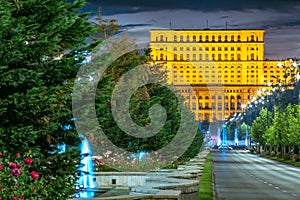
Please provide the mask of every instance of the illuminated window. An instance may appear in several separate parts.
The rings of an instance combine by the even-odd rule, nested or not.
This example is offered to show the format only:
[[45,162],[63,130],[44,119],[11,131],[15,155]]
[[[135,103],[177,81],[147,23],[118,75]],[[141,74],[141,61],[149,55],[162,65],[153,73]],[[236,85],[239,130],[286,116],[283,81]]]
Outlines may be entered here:
[[188,53],[186,56],[187,60],[190,60],[190,55]]
[[231,60],[234,60],[234,54],[231,54]]
[[224,56],[224,60],[228,60],[228,54],[225,54]]
[[160,54],[160,60],[164,60],[164,55],[162,54]]
[[175,34],[174,39],[174,41],[177,42],[177,36]]
[[196,54],[193,54],[193,60],[196,60]]
[[218,36],[218,40],[220,43],[221,39],[221,35]]
[[228,39],[228,36],[226,34],[225,36],[225,40],[227,43]]
[[234,36],[232,35],[231,37],[231,41],[234,41]]
[[186,39],[187,41],[188,43],[190,39],[190,38],[188,34]]
[[194,34],[193,38],[193,42],[196,42],[196,36]]
[[163,35],[160,35],[160,41],[162,42],[164,40]]
[[202,42],[202,35],[199,36],[199,41]]

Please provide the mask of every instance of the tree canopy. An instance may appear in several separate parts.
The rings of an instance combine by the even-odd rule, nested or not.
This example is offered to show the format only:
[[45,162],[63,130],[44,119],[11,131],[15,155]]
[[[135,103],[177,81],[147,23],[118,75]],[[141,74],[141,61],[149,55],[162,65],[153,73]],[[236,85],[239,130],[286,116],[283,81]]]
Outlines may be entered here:
[[48,189],[47,194],[53,199],[60,199],[67,198],[71,194],[75,179],[70,179],[70,175],[74,176],[76,172],[76,164],[79,160],[79,153],[76,148],[67,150],[65,154],[58,154],[57,145],[63,143],[70,147],[77,146],[80,141],[72,119],[71,93],[72,93],[73,80],[76,75],[81,60],[74,60],[75,52],[84,49],[88,49],[87,38],[96,31],[95,27],[88,19],[88,13],[82,13],[81,10],[85,3],[84,0],[67,1],[63,0],[0,0],[0,7],[1,18],[0,31],[0,117],[0,150],[13,154],[17,152],[31,152],[31,155],[39,158],[40,165],[35,166],[40,175],[46,179]]

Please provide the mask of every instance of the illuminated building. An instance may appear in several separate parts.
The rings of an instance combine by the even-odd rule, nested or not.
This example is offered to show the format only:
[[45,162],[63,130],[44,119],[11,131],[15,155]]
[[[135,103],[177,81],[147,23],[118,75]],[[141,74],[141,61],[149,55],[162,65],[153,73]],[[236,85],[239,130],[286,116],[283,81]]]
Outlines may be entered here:
[[[264,55],[264,30],[212,30],[208,29],[200,30],[187,30],[183,29],[177,30],[155,29],[157,30],[150,30],[150,39],[151,57],[154,64],[160,64],[164,66],[167,71],[168,77],[168,83],[173,84],[176,88],[185,98],[187,103],[198,119],[210,121],[223,120],[230,117],[235,113],[243,112],[246,106],[253,96],[257,96],[257,91],[267,87],[268,83],[275,83],[277,79],[284,79],[284,69],[277,66],[280,61],[276,60],[265,60]],[[195,95],[192,94],[188,86],[192,87]]]

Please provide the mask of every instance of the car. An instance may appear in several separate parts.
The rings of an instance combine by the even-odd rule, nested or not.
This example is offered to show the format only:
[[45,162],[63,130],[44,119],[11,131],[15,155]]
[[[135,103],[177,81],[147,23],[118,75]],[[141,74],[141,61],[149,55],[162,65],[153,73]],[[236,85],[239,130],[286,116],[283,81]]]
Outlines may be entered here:
[[223,150],[232,150],[233,148],[227,145],[220,145],[218,148],[218,150],[222,151]]

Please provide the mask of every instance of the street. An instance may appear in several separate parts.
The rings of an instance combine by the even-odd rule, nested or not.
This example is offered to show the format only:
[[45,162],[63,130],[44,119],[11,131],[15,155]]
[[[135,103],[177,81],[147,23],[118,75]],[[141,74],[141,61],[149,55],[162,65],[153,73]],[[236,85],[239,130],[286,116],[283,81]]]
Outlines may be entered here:
[[212,151],[213,163],[213,174],[215,181],[214,185],[215,189],[215,199],[220,200],[244,200],[248,199],[263,200],[285,200],[300,199],[300,168],[294,167],[280,163],[251,154],[245,151],[234,150],[228,151],[221,151],[215,150]]

